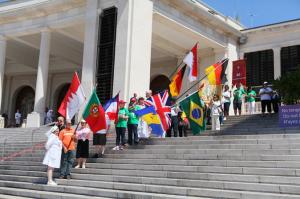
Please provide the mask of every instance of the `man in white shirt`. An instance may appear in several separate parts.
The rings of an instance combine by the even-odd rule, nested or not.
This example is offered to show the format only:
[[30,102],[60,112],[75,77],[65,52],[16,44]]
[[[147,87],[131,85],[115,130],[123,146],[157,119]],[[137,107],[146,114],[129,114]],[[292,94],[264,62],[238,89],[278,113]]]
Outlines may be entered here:
[[264,82],[263,86],[264,87],[260,89],[259,93],[261,101],[262,113],[263,117],[265,114],[266,108],[267,106],[267,110],[270,115],[271,113],[271,106],[272,94],[273,90],[269,87],[268,86],[268,82]]

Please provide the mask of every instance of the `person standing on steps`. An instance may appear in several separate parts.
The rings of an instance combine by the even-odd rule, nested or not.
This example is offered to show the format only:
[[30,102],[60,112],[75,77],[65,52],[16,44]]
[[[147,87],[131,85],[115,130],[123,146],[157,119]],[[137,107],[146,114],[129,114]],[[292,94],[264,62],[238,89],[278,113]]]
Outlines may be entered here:
[[178,127],[178,115],[179,109],[175,103],[175,102],[173,99],[171,102],[172,109],[171,107],[171,125],[167,131],[167,137],[172,137],[172,131],[173,129],[174,137],[177,137]]
[[267,108],[268,113],[271,114],[271,103],[273,90],[268,86],[268,82],[264,82],[263,84],[263,88],[260,89],[259,94],[261,100],[262,116],[265,116],[266,108]]
[[187,137],[187,131],[186,131],[188,127],[188,121],[186,116],[184,112],[183,111],[179,111],[178,114],[178,125],[179,137]]
[[127,108],[125,108],[126,101],[120,100],[119,103],[118,120],[116,126],[116,147],[112,150],[121,150],[125,149],[123,148],[126,143],[125,140],[125,135],[127,126],[127,122],[129,117],[128,118],[129,113]]
[[60,172],[60,179],[64,179],[63,178],[67,179],[71,179],[70,172],[71,174],[71,169],[73,165],[75,158],[75,143],[76,135],[74,134],[74,130],[71,126],[71,120],[66,120],[66,128],[62,130],[59,134],[59,137],[63,144],[63,150],[61,167]]
[[55,168],[60,168],[61,158],[62,147],[62,143],[58,136],[59,132],[59,128],[57,126],[53,126],[46,134],[46,135],[48,138],[48,139],[45,145],[46,151],[45,156],[43,162],[43,164],[48,166],[47,170],[47,174],[48,180],[47,185],[57,185],[53,180],[53,172]]
[[281,98],[277,91],[275,91],[277,90],[273,91],[272,100],[272,105],[274,113],[278,113],[280,104]]
[[229,110],[231,102],[231,91],[229,90],[229,86],[227,85],[224,86],[224,92],[223,90],[222,96],[223,100],[222,98],[224,109],[223,107],[224,112],[224,116],[223,120],[226,121],[226,120],[229,115]]
[[20,112],[19,113],[19,109],[18,108],[15,114],[15,125],[16,127],[20,127],[21,125],[21,120],[22,116]]
[[138,144],[139,140],[138,139],[137,127],[138,129],[139,118],[135,115],[134,111],[140,110],[140,108],[136,103],[136,102],[135,98],[132,98],[128,107],[129,114],[128,125],[128,143],[129,145]]
[[215,94],[212,99],[210,104],[211,108],[212,127],[212,130],[216,130],[219,131],[220,129],[220,122],[219,117],[222,112],[222,105],[219,99],[219,96]]
[[107,135],[109,131],[111,122],[107,114],[105,114],[106,124],[106,130],[101,130],[97,132],[93,135],[93,145],[95,145],[96,154],[92,157],[94,158],[102,158],[104,157],[107,139]]
[[243,97],[246,93],[242,87],[241,89],[241,85],[239,82],[236,86],[236,88],[233,92],[233,96],[234,98],[233,100],[234,114],[237,115],[237,110],[240,116],[241,115],[242,109],[242,101]]
[[80,123],[80,127],[78,128],[76,132],[77,144],[76,152],[77,166],[74,168],[86,168],[86,161],[89,156],[89,139],[91,132],[91,130],[89,129],[87,124],[85,120],[83,118]]
[[256,93],[252,88],[251,86],[248,86],[247,91],[246,100],[247,98],[248,109],[250,114],[254,114],[255,110],[255,101]]

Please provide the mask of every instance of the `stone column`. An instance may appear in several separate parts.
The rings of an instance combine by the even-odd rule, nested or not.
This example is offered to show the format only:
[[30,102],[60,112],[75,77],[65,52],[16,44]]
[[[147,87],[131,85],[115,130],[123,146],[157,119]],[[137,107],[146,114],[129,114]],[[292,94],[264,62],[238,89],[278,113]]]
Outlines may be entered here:
[[39,59],[37,71],[37,76],[35,93],[34,112],[28,115],[27,120],[27,127],[38,127],[43,124],[44,120],[44,115],[46,99],[47,92],[48,76],[49,60],[50,54],[50,50],[51,34],[49,29],[43,29],[41,32],[41,39],[40,46]]
[[[0,38],[0,105],[1,115],[3,111],[3,102],[2,97],[3,99],[4,85],[4,78],[5,66],[6,48],[6,37],[5,39],[2,35]],[[0,114],[0,128],[3,128],[4,126],[4,119]]]
[[6,44],[7,44],[6,40],[7,39],[2,36],[0,36],[0,106],[1,114],[3,111],[3,102],[2,97],[3,99],[4,85],[4,79],[5,65],[6,49]]
[[85,25],[85,30],[84,47],[83,56],[82,73],[81,82],[83,86],[86,96],[89,97],[94,87],[96,68],[97,49],[98,27],[98,1],[94,0],[87,0],[86,10]]
[[118,20],[116,40],[115,62],[114,75],[114,82],[113,93],[115,94],[120,90],[120,98],[127,100],[135,92],[139,95],[144,96],[145,91],[149,89],[150,81],[151,50],[152,32],[153,2],[150,0],[130,0],[126,1],[119,1],[121,2],[118,8]]
[[273,51],[274,67],[274,79],[276,79],[280,77],[281,75],[281,48],[279,47],[275,47],[274,49],[273,47]]

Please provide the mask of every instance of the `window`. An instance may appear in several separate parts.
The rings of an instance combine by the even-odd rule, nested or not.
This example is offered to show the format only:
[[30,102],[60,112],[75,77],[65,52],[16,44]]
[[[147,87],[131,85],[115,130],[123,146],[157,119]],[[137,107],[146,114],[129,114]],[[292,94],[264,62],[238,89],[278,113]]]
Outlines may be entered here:
[[101,103],[104,103],[112,97],[113,85],[114,68],[115,50],[116,35],[117,15],[117,8],[113,7],[104,10],[100,16],[99,25],[99,33],[97,57],[97,69],[96,80],[97,84],[96,91]]
[[246,52],[244,57],[246,60],[246,71],[247,85],[256,86],[262,85],[264,81],[272,82],[270,81],[274,80],[274,67],[273,54],[273,50],[263,50],[265,51],[260,51],[247,53]]
[[300,68],[300,45],[295,46],[283,47],[281,50],[281,74],[285,74],[286,73],[295,71],[299,66]]

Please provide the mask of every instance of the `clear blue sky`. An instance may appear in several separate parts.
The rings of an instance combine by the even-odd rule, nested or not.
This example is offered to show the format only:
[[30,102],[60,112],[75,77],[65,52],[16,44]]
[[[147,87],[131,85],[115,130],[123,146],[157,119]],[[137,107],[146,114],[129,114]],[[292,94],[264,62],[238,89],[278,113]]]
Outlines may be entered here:
[[206,4],[211,7],[215,10],[221,13],[226,16],[229,16],[233,18],[238,15],[242,24],[248,28],[253,27],[270,24],[294,19],[300,18],[300,0],[201,0]]

